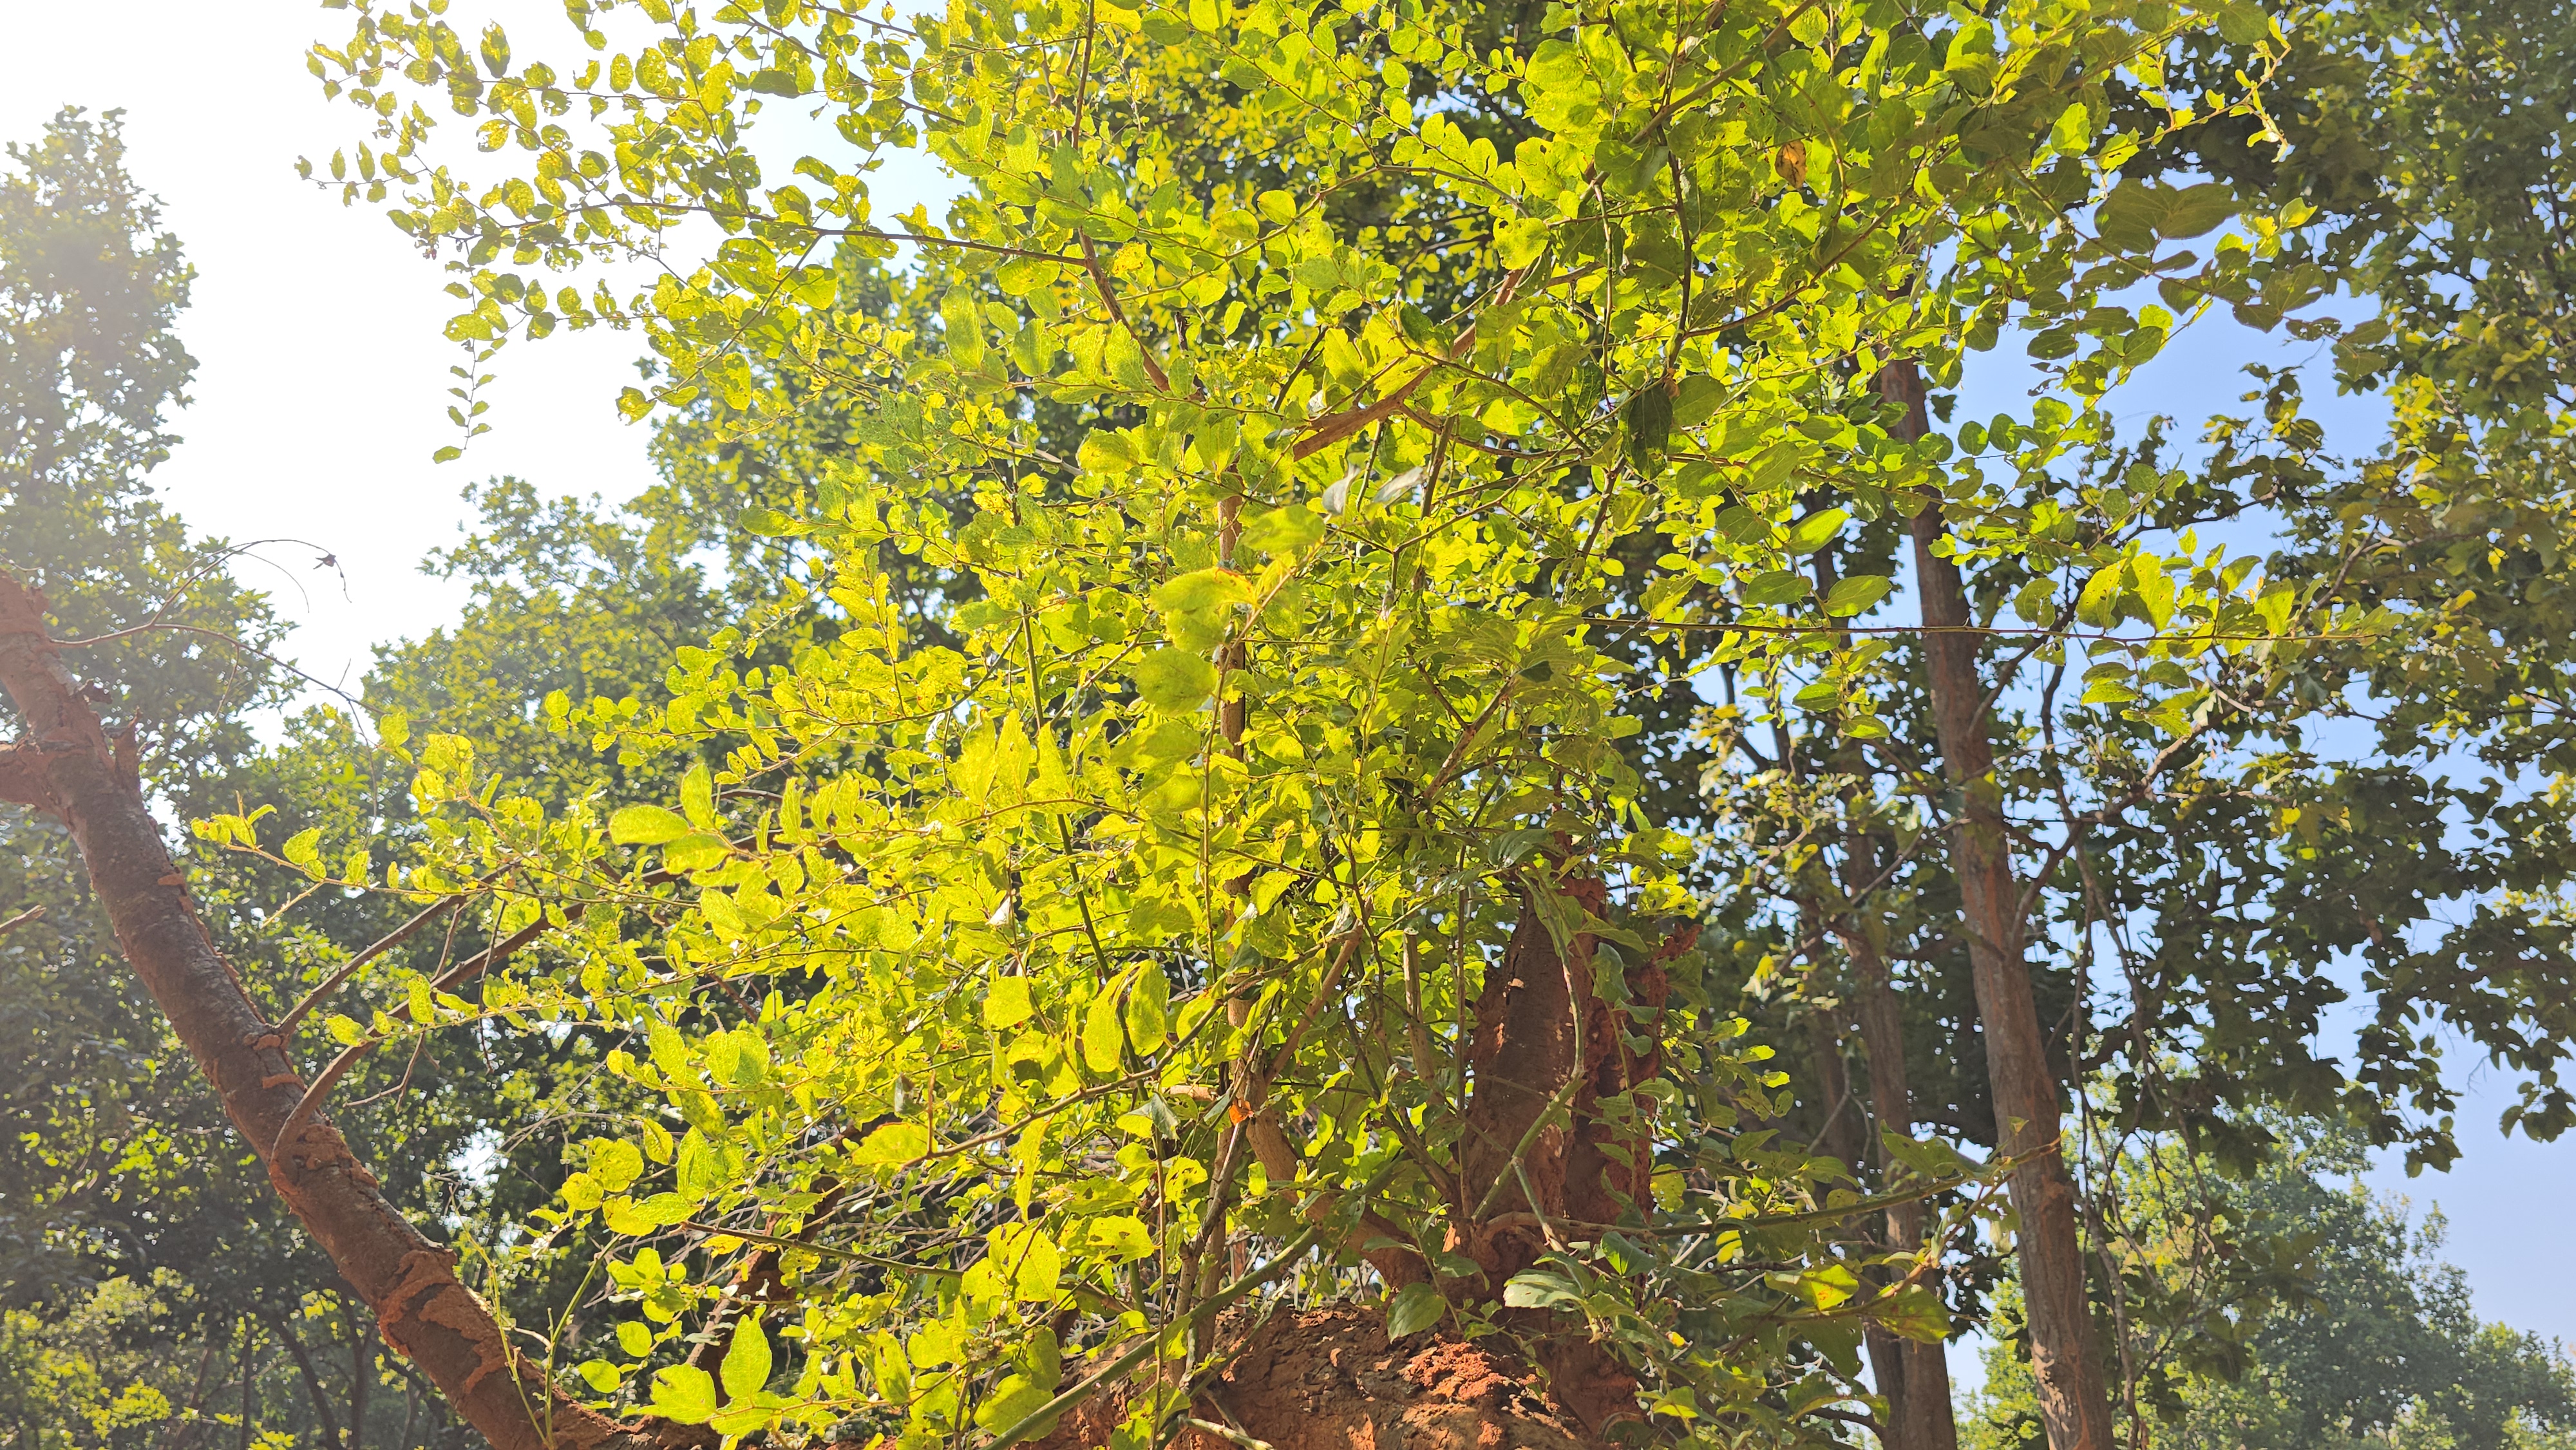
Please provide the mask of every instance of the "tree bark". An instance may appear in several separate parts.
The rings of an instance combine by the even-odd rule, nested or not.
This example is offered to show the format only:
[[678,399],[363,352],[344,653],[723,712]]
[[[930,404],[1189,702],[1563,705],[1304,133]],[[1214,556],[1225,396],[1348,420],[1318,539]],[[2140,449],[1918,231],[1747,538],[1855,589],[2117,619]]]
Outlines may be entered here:
[[[1914,1113],[1906,1062],[1902,1017],[1882,943],[1869,921],[1854,912],[1846,914],[1842,936],[1854,969],[1856,1014],[1869,1067],[1872,1116],[1882,1132],[1911,1136]],[[1890,1401],[1892,1450],[1956,1450],[1957,1439],[1944,1342],[1904,1341],[1897,1347],[1897,1364],[1879,1368],[1882,1387]],[[1924,1209],[1920,1201],[1908,1200],[1890,1206],[1887,1218],[1888,1241],[1894,1250],[1920,1252],[1924,1244]],[[1855,906],[1875,874],[1876,862],[1865,852],[1870,839],[1862,835],[1844,855],[1844,888]],[[1878,1157],[1883,1175],[1896,1165],[1882,1143]],[[1878,1362],[1878,1344],[1871,1343],[1874,1364]]]
[[[1843,1060],[1840,1024],[1828,1018],[1821,1009],[1810,1009],[1807,1020],[1818,1092],[1826,1115],[1819,1129],[1817,1145],[1852,1169],[1856,1182],[1863,1156],[1863,1124],[1857,1104],[1851,1102],[1849,1076]],[[1864,1325],[1864,1343],[1879,1394],[1888,1410],[1879,1427],[1883,1450],[1927,1450],[1920,1440],[1907,1433],[1914,1411],[1904,1338],[1874,1321]],[[1801,903],[1802,935],[1817,937],[1821,913],[1813,901]],[[1883,1287],[1883,1280],[1873,1280],[1874,1287]]]
[[296,1366],[306,1387],[321,1427],[324,1444],[331,1450],[348,1450],[331,1399],[305,1347],[286,1316],[281,1314],[272,1318],[272,1327]]
[[[1609,910],[1607,884],[1577,868],[1554,880],[1552,894],[1527,878],[1521,886],[1523,909],[1500,961],[1489,968],[1474,1007],[1469,1059],[1474,1085],[1465,1105],[1447,1247],[1472,1259],[1485,1271],[1477,1292],[1452,1296],[1497,1301],[1509,1280],[1549,1252],[1546,1224],[1609,1225],[1630,1205],[1651,1205],[1651,1099],[1635,1091],[1661,1071],[1654,1035],[1671,988],[1665,963],[1696,944],[1697,923],[1682,924],[1643,962],[1625,962],[1617,981],[1626,1001],[1607,1001],[1597,990],[1612,978],[1593,969],[1602,946],[1575,913],[1597,917]],[[1589,1335],[1566,1327],[1552,1310],[1504,1310],[1503,1319],[1529,1333],[1554,1395],[1592,1433],[1635,1415],[1635,1380]],[[1562,948],[1545,920],[1552,910],[1566,913]]]
[[358,1320],[352,1354],[349,1428],[345,1440],[345,1450],[363,1450],[368,1408],[375,1375],[371,1348],[372,1328],[363,1320]]
[[684,1427],[616,1422],[565,1395],[507,1341],[490,1308],[454,1277],[455,1254],[430,1241],[390,1203],[327,1116],[315,1114],[284,1144],[278,1140],[306,1085],[207,933],[144,798],[128,742],[113,744],[60,661],[45,628],[43,595],[0,571],[0,680],[27,725],[28,736],[0,750],[0,799],[33,807],[67,823],[124,954],[180,1037],[286,1203],[376,1314],[385,1343],[413,1361],[496,1450],[639,1450],[702,1439]]
[[[2012,1172],[2007,1188],[2020,1222],[2018,1251],[2038,1397],[2052,1450],[2113,1450],[2110,1404],[2090,1318],[2073,1185],[2061,1152],[2061,1104],[2048,1062],[2025,953],[2024,926],[1994,765],[1978,651],[1958,566],[1932,550],[1945,528],[1937,499],[1914,516],[1912,531],[1931,703],[1946,776],[1958,794],[1951,835],[1952,872],[1959,886],[1998,1126],[1998,1151],[2025,1160]],[[1921,374],[1909,363],[1896,363],[1880,374],[1883,393],[1908,409],[1904,432],[1919,437],[1927,430]]]
[[239,1443],[242,1450],[248,1450],[253,1437],[254,1376],[253,1368],[256,1328],[255,1321],[244,1320],[244,1338],[240,1366],[240,1390]]

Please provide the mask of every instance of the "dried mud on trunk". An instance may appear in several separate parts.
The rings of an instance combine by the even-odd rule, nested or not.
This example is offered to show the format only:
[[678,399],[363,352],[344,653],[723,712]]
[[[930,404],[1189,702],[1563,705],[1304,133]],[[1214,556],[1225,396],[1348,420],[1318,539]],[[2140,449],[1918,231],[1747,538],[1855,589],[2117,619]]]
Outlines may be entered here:
[[[1283,1310],[1258,1326],[1231,1315],[1225,1333],[1252,1331],[1226,1373],[1204,1391],[1189,1412],[1193,1417],[1231,1426],[1276,1450],[1604,1450],[1605,1446],[1542,1390],[1532,1366],[1488,1343],[1469,1343],[1443,1330],[1424,1331],[1390,1346],[1378,1310],[1331,1305],[1299,1312]],[[1035,1450],[1101,1450],[1126,1411],[1122,1396],[1087,1404],[1035,1445]],[[1173,1450],[1237,1450],[1218,1436],[1188,1429],[1173,1440]]]

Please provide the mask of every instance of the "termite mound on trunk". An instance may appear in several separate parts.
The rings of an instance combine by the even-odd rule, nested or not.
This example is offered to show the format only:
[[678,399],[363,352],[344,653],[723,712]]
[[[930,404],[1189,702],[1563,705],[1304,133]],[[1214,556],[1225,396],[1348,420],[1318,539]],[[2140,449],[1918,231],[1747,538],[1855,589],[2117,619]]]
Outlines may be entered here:
[[[1609,1443],[1592,1435],[1542,1388],[1537,1371],[1497,1340],[1469,1342],[1440,1327],[1389,1343],[1377,1308],[1329,1305],[1305,1310],[1282,1309],[1264,1319],[1230,1315],[1221,1333],[1226,1341],[1240,1343],[1227,1368],[1194,1399],[1187,1415],[1279,1450],[1602,1450]],[[1103,1450],[1127,1412],[1124,1397],[1106,1397],[1086,1405],[1035,1444],[1036,1450]],[[1191,1426],[1173,1440],[1176,1450],[1239,1450],[1240,1443]]]

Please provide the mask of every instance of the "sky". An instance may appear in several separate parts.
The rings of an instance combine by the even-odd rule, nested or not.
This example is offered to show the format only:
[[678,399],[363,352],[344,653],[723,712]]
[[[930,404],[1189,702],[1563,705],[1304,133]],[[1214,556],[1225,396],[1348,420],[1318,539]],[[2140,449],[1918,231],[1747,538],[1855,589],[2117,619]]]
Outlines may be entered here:
[[[429,461],[454,434],[444,417],[449,368],[465,360],[439,333],[453,307],[439,275],[374,208],[350,209],[296,177],[297,156],[324,157],[359,136],[357,113],[324,100],[301,60],[307,43],[344,34],[346,14],[284,0],[242,6],[127,0],[112,5],[0,0],[0,139],[32,140],[59,105],[125,109],[130,171],[158,198],[199,273],[180,333],[201,364],[172,458],[154,476],[162,499],[199,532],[241,542],[271,538],[241,570],[297,627],[287,652],[317,679],[354,686],[380,643],[423,636],[455,616],[463,590],[419,572],[425,552],[457,540],[470,514],[459,494],[494,473],[522,476],[544,493],[632,497],[650,481],[645,431],[619,422],[612,403],[642,345],[629,334],[595,332],[510,347],[499,358],[487,434],[456,464]],[[2448,1216],[2450,1258],[2469,1272],[2482,1316],[2576,1342],[2576,1252],[2535,1220],[2576,1181],[2576,1142],[2540,1146],[2493,1131],[2511,1088],[2454,1052],[2470,1092],[2460,1116],[2464,1158],[2451,1172],[2410,1179],[2388,1164],[2370,1181]],[[2293,362],[2314,352],[2222,324],[2184,333],[2118,405],[2125,424],[2161,411],[2189,421],[2236,406],[2245,361]],[[572,52],[559,4],[503,1],[474,9],[503,18],[522,57]],[[874,193],[879,216],[943,201],[950,183],[918,160],[892,167]],[[2027,405],[2018,367],[1990,361],[1963,388],[1961,419]],[[2311,411],[2339,435],[2365,440],[2385,417],[2372,399],[2317,399]]]

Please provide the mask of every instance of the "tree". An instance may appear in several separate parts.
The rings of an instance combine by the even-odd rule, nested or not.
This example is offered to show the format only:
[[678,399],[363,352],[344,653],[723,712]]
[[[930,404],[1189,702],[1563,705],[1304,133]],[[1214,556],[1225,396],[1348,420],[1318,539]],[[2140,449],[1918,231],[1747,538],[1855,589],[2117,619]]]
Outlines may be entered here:
[[[1816,1288],[1854,1270],[1793,1241],[1774,1250],[1804,1272],[1719,1295],[1711,1324],[1655,1287],[1693,1261],[1637,1248],[1651,1149],[1702,1204],[1763,1196],[1725,1136],[1752,1080],[1697,1015],[1670,914],[1689,844],[1635,811],[1604,624],[1699,639],[1692,666],[1738,665],[1774,690],[1786,659],[1859,683],[1831,622],[1884,594],[1888,576],[1848,578],[1819,601],[1789,564],[1859,513],[1911,515],[1947,440],[1920,440],[1874,381],[1903,357],[1941,373],[2029,287],[2109,340],[2069,375],[2089,398],[2160,336],[2084,311],[2145,262],[2066,230],[2057,209],[2088,192],[2097,88],[2166,41],[2173,14],[2115,10],[1916,27],[1896,15],[1551,15],[1490,54],[1442,15],[1198,9],[998,15],[969,8],[909,30],[833,11],[671,16],[666,40],[579,74],[513,64],[508,38],[372,10],[324,69],[367,105],[421,84],[485,108],[491,146],[524,145],[532,170],[485,191],[413,160],[430,116],[397,103],[351,194],[409,187],[397,219],[466,251],[464,341],[608,319],[642,321],[665,365],[659,400],[762,412],[754,356],[789,357],[878,409],[800,503],[745,522],[810,544],[842,631],[781,669],[733,662],[757,626],[681,656],[680,695],[658,721],[561,703],[555,717],[620,750],[725,749],[676,803],[538,815],[486,800],[466,756],[433,753],[429,795],[455,798],[447,881],[542,869],[583,907],[586,988],[508,980],[414,1013],[603,1012],[653,1045],[618,1070],[669,1098],[691,1135],[601,1137],[560,1222],[744,1253],[746,1286],[803,1268],[799,1224],[853,1192],[909,1194],[951,1143],[1016,1147],[843,1224],[877,1271],[808,1310],[797,1395],[765,1399],[772,1351],[755,1315],[717,1315],[742,1372],[664,1364],[650,1404],[735,1429],[852,1405],[919,1439],[969,1418],[1008,1438],[1081,1408],[1150,1435],[1192,1404],[1167,1378],[1094,1400],[1149,1353],[1196,1361],[1236,1244],[1306,1246],[1335,1215],[1374,1215],[1327,1234],[1399,1292],[1389,1313],[1518,1330],[1583,1431],[1626,1413],[1641,1374],[1652,1409],[1758,1423],[1782,1367],[1721,1375],[1707,1352],[1741,1322],[1849,1365],[1850,1319],[1806,1318],[1830,1299],[1901,1321],[1921,1302],[1913,1247],[1883,1295]],[[764,191],[739,135],[764,96],[822,95],[855,143],[924,139],[979,187],[944,229],[916,216],[902,235],[967,260],[921,333],[828,310],[840,274],[810,260],[836,237],[879,251],[859,178],[807,157],[801,186]],[[707,271],[626,300],[502,272],[646,244],[691,213],[734,233]],[[1227,148],[1281,159],[1281,186],[1247,188],[1149,122],[1212,74],[1240,92]],[[979,586],[934,608],[956,649],[914,646],[879,562],[888,549]],[[1413,96],[1417,69],[1434,96],[1519,94],[1527,124],[1512,164]],[[857,1333],[858,1306],[990,1336],[907,1364]],[[673,1316],[722,1276],[657,1251],[620,1281]],[[1672,546],[1634,614],[1604,616],[1623,541],[1654,529]],[[1101,413],[1071,457],[1044,447],[1023,392]],[[1436,197],[1485,226],[1426,258],[1404,217]],[[774,977],[789,962],[812,970],[733,1017],[706,977]],[[1067,1331],[1126,1361],[1053,1397]],[[1715,1078],[1645,1118],[1662,1056]],[[2069,1444],[2099,1422],[2079,1372],[2066,1395]],[[625,1191],[668,1150],[675,1186],[646,1198]],[[1349,187],[1395,198],[1357,215],[1320,204]],[[588,925],[613,900],[658,938]],[[1612,1032],[1623,992],[1662,1038]],[[658,876],[602,845],[663,848]],[[2056,1325],[2070,1366],[2086,1354],[2081,1326]],[[1931,265],[1971,215],[1960,263]]]
[[[0,999],[6,1002],[0,1277],[10,1350],[0,1357],[0,1417],[30,1444],[210,1446],[245,1424],[275,1438],[334,1446],[441,1443],[437,1395],[384,1363],[373,1317],[291,1222],[128,966],[60,821],[12,810],[0,865]],[[0,561],[45,585],[56,634],[97,641],[77,652],[88,700],[132,725],[143,788],[159,814],[187,820],[265,802],[262,838],[273,853],[306,829],[384,842],[414,831],[401,761],[355,736],[345,709],[321,707],[290,716],[286,743],[262,748],[244,723],[249,712],[286,704],[282,674],[262,657],[280,642],[263,602],[229,576],[234,546],[193,537],[151,498],[144,472],[161,457],[189,364],[173,333],[190,272],[123,162],[114,121],[65,112],[0,183],[0,287],[5,287],[14,469],[0,505]],[[685,561],[697,534],[662,546],[537,502],[524,485],[496,484],[484,498],[486,529],[447,562],[473,585],[476,604],[452,631],[387,649],[364,689],[378,715],[418,718],[508,752],[524,771],[575,796],[600,764],[529,724],[547,690],[652,696],[671,643],[707,633],[716,595]],[[388,1103],[366,1115],[360,1145],[402,1208],[497,1238],[562,1179],[559,1145],[499,1143],[488,1187],[456,1169],[463,1152],[579,1069],[580,1053],[529,1052],[525,1041],[448,1038],[350,1080],[350,1095]],[[218,946],[272,1020],[411,912],[400,900],[313,893],[301,869],[254,858],[179,852],[174,860]],[[380,956],[377,972],[437,966],[436,934]],[[540,1277],[505,1289],[532,1315],[571,1292]]]
[[[2403,1201],[2375,1197],[2356,1179],[2366,1160],[2357,1137],[2344,1131],[2293,1131],[2290,1146],[2250,1180],[2220,1181],[2219,1201],[2247,1232],[2296,1251],[2298,1286],[2267,1314],[2256,1300],[2237,1299],[2248,1341],[2242,1363],[2190,1372],[2180,1365],[2160,1366],[2157,1440],[2168,1444],[2272,1450],[2379,1443],[2452,1444],[2471,1450],[2562,1442],[2576,1424],[2576,1370],[2559,1347],[2476,1318],[2461,1271],[2439,1260],[2443,1225],[2438,1212],[2413,1223]],[[2036,1438],[2026,1376],[2012,1356],[1993,1352],[1969,1440],[1980,1447],[2017,1445]],[[2206,1169],[2167,1155],[2160,1164],[2130,1164],[2131,1201],[2149,1232],[2190,1232],[2186,1221],[2203,1212],[2199,1192],[2159,1193],[2155,1180],[2210,1182]]]
[[[1995,803],[1939,790],[1940,773],[1982,774],[1938,729],[1936,681],[1900,645],[1889,657],[1918,690],[1882,705],[1896,744],[1872,760],[1830,741],[1831,722],[1745,720],[1715,733],[1751,763],[1719,772],[1730,819],[1757,822],[1741,858],[1779,906],[1752,921],[1742,959],[1780,962],[1753,989],[1803,1004],[1833,1049],[1799,1085],[1814,1124],[1850,1119],[1843,1055],[1853,1017],[1879,1022],[1851,1071],[1873,1094],[1924,1035],[1971,1050],[1982,1023],[1960,992],[1979,939],[2039,946],[2050,1070],[2085,1125],[2083,1158],[2108,1166],[2140,1135],[2171,1138],[2245,1169],[2266,1150],[2268,1109],[2353,1121],[2420,1164],[2450,1161],[2452,1093],[2430,1025],[2439,1022],[2524,1077],[2525,1099],[2506,1122],[2553,1136],[2566,1120],[2557,1062],[2575,980],[2563,941],[2565,794],[2558,780],[2562,502],[2550,482],[2567,438],[2566,292],[2553,259],[2567,253],[2563,18],[2542,6],[2474,5],[2426,12],[2340,7],[2290,11],[2286,51],[2247,26],[2186,36],[2145,113],[2199,89],[2225,101],[2249,67],[2281,60],[2263,101],[2283,145],[2250,113],[2170,133],[2138,151],[2094,215],[2101,236],[2188,235],[2189,186],[2214,173],[2287,223],[2264,290],[2161,288],[2178,314],[2216,299],[2257,327],[2340,285],[2376,314],[2342,333],[2331,354],[2345,386],[2389,386],[2399,412],[2393,446],[2349,469],[2327,456],[2292,374],[2261,374],[2247,398],[2260,417],[2213,420],[2205,461],[2178,452],[2162,425],[2015,484],[2023,522],[2079,538],[2090,556],[2053,579],[2029,568],[2035,549],[1966,554],[1967,622],[1993,628],[1975,684],[2000,740]],[[2150,574],[2182,582],[2232,568],[2260,592],[2283,637],[2209,667],[2110,637],[2109,627],[2190,615]],[[1982,816],[2010,842],[2018,918],[1981,926],[1955,862],[1916,847],[1925,823]],[[2375,1017],[2350,1063],[2325,1055],[2321,1023],[2355,978]],[[2106,1346],[2127,1338],[2121,1276],[2096,1273],[2092,1290]],[[1997,1142],[1993,1102],[1931,1101],[1970,1141]],[[1836,544],[1819,570],[1883,568],[1890,542],[1865,536]],[[2224,525],[2230,542],[2277,519],[2265,557],[2211,553],[2194,531]],[[1889,960],[1914,963],[1902,1014],[1883,995]],[[2336,323],[2312,316],[2285,324],[2308,339],[2336,335]],[[1875,1115],[1900,1125],[1911,1115],[1902,1088]],[[2087,1252],[2111,1258],[2116,1236],[2094,1228]]]
[[[176,811],[209,810],[255,747],[242,714],[279,701],[277,680],[255,653],[278,633],[262,601],[228,577],[229,547],[192,537],[152,499],[144,476],[167,452],[167,423],[194,366],[173,330],[192,275],[151,201],[125,172],[117,116],[63,110],[34,144],[12,145],[0,177],[0,563],[48,589],[60,631],[82,641],[88,700],[122,717],[121,760]],[[0,1116],[0,1297],[6,1297],[15,1429],[49,1443],[139,1444],[159,1409],[184,1413],[205,1385],[197,1348],[232,1328],[211,1281],[177,1273],[182,1266],[253,1282],[295,1253],[263,1254],[264,1190],[238,1172],[237,1155],[195,1151],[219,1120],[122,960],[61,824],[12,810],[0,831]],[[170,1337],[167,1361],[132,1342],[145,1320]],[[320,1264],[309,1257],[282,1277],[309,1282]],[[139,1381],[107,1374],[110,1367],[154,1370]]]

